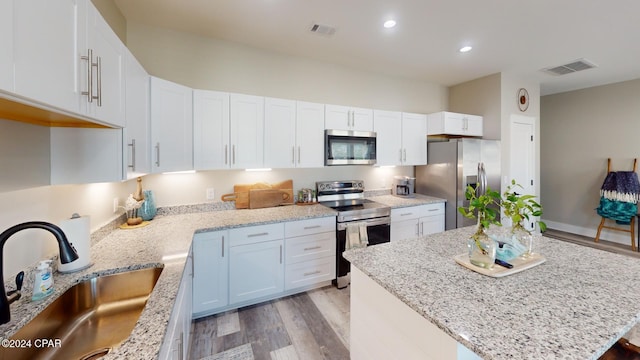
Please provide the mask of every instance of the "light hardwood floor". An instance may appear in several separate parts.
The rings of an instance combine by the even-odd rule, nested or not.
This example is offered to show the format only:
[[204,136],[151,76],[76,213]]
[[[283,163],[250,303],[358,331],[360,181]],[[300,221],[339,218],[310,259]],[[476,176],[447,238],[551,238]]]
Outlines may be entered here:
[[321,360],[325,359],[338,360],[349,360],[349,288],[339,290],[333,286],[329,286],[307,292],[197,320],[195,326],[190,358],[194,360],[214,360],[222,359],[245,360],[253,359],[260,360]]

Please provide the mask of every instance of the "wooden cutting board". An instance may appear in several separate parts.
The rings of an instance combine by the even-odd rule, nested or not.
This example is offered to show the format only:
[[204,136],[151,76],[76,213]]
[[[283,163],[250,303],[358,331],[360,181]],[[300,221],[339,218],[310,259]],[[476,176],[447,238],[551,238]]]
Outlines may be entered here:
[[278,206],[282,204],[290,199],[290,195],[286,192],[282,190],[272,189],[249,189],[249,208],[254,209],[265,208]]
[[236,209],[248,209],[250,204],[250,190],[271,189],[281,190],[289,195],[288,199],[280,203],[283,204],[293,204],[293,180],[288,180],[273,184],[270,184],[262,182],[251,184],[238,184],[234,185],[234,194],[225,194],[220,198],[224,201],[235,201],[235,205]]

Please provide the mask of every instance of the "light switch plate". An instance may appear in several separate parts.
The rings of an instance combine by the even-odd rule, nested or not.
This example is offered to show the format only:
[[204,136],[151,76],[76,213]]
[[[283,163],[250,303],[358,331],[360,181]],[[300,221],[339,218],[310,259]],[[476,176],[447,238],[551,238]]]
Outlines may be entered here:
[[209,200],[214,200],[215,198],[215,189],[213,188],[207,188],[206,191],[206,199]]

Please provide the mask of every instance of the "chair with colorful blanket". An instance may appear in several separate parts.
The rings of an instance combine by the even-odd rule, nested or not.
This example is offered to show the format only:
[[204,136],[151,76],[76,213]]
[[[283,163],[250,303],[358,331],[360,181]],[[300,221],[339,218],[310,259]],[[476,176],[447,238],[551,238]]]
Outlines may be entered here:
[[[595,242],[599,241],[600,235],[603,228],[630,233],[632,250],[636,251],[635,234],[635,221],[638,209],[637,204],[640,197],[640,183],[636,172],[637,166],[637,159],[634,159],[633,171],[611,171],[611,159],[608,159],[607,175],[600,190],[600,204],[596,211],[602,218],[596,234]],[[615,220],[618,225],[629,225],[629,230],[619,227],[605,226],[605,219]]]

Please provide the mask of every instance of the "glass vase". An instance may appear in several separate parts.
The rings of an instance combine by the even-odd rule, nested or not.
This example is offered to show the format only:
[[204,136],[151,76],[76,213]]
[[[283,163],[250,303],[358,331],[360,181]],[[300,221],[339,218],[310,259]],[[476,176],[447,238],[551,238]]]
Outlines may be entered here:
[[473,265],[488,269],[491,269],[494,265],[496,255],[497,243],[487,235],[486,230],[482,225],[478,224],[477,230],[469,239],[467,244],[468,248],[469,260]]
[[516,224],[512,229],[511,233],[515,236],[518,242],[523,246],[525,250],[520,256],[523,258],[528,258],[532,256],[533,252],[533,235],[520,224]]
[[157,214],[157,210],[153,193],[151,190],[146,190],[142,193],[144,193],[144,200],[139,210],[139,216],[141,216],[144,221],[149,221],[153,219]]

